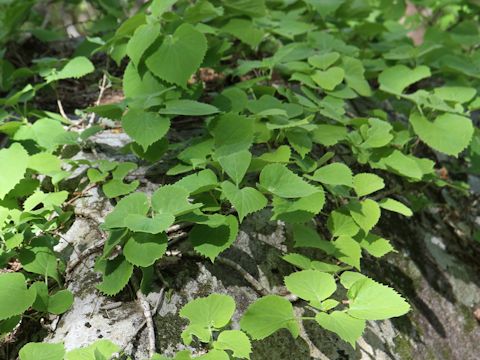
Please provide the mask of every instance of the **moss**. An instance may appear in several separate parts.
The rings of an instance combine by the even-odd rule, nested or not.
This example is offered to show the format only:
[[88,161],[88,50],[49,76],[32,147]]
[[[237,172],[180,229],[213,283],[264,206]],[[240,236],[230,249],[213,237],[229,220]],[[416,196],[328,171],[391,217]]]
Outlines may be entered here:
[[401,336],[397,336],[394,340],[395,346],[395,352],[399,355],[402,360],[414,360],[412,353],[413,353],[411,344],[410,343],[407,339]]
[[461,315],[462,313],[463,319],[463,329],[466,333],[470,333],[471,332],[475,329],[476,325],[476,321],[473,316],[471,312],[470,308],[462,304],[459,308]]

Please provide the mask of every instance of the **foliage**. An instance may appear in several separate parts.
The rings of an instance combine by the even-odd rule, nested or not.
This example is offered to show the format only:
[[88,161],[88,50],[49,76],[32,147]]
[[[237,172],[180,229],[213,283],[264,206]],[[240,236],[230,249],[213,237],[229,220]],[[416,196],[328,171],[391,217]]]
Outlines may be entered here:
[[[432,10],[422,45],[414,46],[408,35],[410,21],[403,21],[405,1],[390,6],[386,1],[235,0],[167,1],[152,0],[140,9],[131,2],[92,1],[99,18],[70,59],[38,58],[27,68],[17,67],[0,50],[0,130],[10,141],[0,152],[0,264],[7,269],[13,261],[22,265],[17,273],[0,274],[0,325],[13,318],[16,326],[25,311],[59,314],[69,309],[73,296],[63,288],[63,263],[55,250],[60,232],[72,215],[67,203],[75,196],[67,186],[69,174],[84,164],[90,168],[78,186],[82,191],[88,183],[101,186],[104,195],[117,203],[101,227],[110,233],[94,269],[103,275],[97,288],[106,295],[116,295],[125,288],[137,268],[147,274],[169,249],[168,230],[173,225],[192,224],[187,237],[195,252],[213,262],[236,241],[240,225],[247,217],[264,209],[271,212],[271,220],[285,222],[293,237],[295,250],[282,255],[297,270],[284,278],[286,290],[302,300],[298,305],[314,312],[313,317],[299,317],[289,299],[273,293],[251,303],[240,320],[241,330],[228,329],[236,304],[229,296],[216,294],[189,302],[179,314],[190,322],[181,337],[187,346],[196,341],[208,344],[210,351],[198,359],[250,358],[251,340],[260,340],[283,328],[297,338],[300,321],[313,321],[354,346],[365,327],[366,320],[380,320],[405,315],[411,307],[395,290],[361,274],[362,256],[381,257],[395,250],[388,240],[374,233],[383,209],[412,217],[407,191],[421,192],[420,184],[463,189],[465,184],[441,177],[434,167],[443,154],[461,158],[472,172],[480,172],[479,133],[469,117],[479,106],[478,4],[468,1],[417,1],[418,5]],[[126,99],[117,104],[87,108],[83,113],[93,112],[119,122],[133,142],[126,148],[140,164],[168,164],[167,182],[150,195],[138,190],[141,181],[126,179],[137,167],[136,162],[78,161],[67,155],[69,147],[86,147],[87,139],[97,131],[93,126],[82,133],[72,130],[69,118],[36,107],[35,98],[44,91],[56,92],[61,82],[94,74],[93,54],[107,55],[124,71],[121,86]],[[35,1],[24,2],[3,1],[0,6],[0,43],[7,43],[24,31],[46,42],[66,35],[45,30],[28,10]],[[29,344],[21,350],[20,359],[65,357],[62,345]],[[66,359],[106,357],[118,350],[105,342],[65,354]],[[181,121],[193,121],[196,132],[184,139],[172,135],[172,130],[181,131]],[[322,250],[322,258],[310,257],[309,247]],[[17,294],[15,303],[3,288]],[[175,358],[190,358],[188,351]]]

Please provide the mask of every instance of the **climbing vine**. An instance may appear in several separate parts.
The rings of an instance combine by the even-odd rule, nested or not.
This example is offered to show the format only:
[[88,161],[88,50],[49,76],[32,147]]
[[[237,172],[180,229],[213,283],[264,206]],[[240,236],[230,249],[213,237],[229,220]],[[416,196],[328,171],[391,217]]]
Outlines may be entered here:
[[[180,256],[168,234],[174,226],[185,228],[193,256],[203,257],[214,263],[235,241],[245,218],[260,211],[268,211],[272,220],[284,223],[294,243],[282,257],[294,271],[283,279],[287,295],[256,287],[262,296],[242,313],[238,329],[229,328],[236,307],[233,298],[217,293],[191,301],[179,313],[190,322],[182,334],[184,345],[203,343],[209,352],[201,356],[183,350],[174,359],[209,359],[250,358],[252,340],[261,340],[284,328],[297,338],[301,321],[312,321],[354,346],[369,320],[381,320],[405,315],[411,307],[394,289],[361,273],[363,255],[380,258],[395,250],[390,241],[375,232],[383,211],[391,211],[409,217],[422,206],[417,196],[424,186],[451,187],[463,192],[465,183],[445,177],[436,165],[438,156],[453,156],[471,173],[479,173],[479,134],[470,117],[480,106],[479,4],[474,1],[426,0],[413,3],[430,11],[405,18],[405,1],[361,0],[318,1],[306,0],[152,0],[137,8],[129,2],[92,1],[101,15],[71,59],[41,58],[28,68],[15,68],[7,58],[0,59],[0,89],[6,96],[0,100],[0,131],[8,137],[8,145],[0,151],[0,197],[1,263],[8,271],[0,275],[0,329],[3,335],[13,330],[26,312],[62,314],[72,305],[73,295],[63,287],[64,260],[57,257],[56,247],[73,214],[68,207],[78,192],[89,186],[100,186],[103,194],[117,204],[101,226],[108,234],[94,269],[103,276],[97,287],[104,295],[115,296],[141,273],[141,290],[146,292],[155,274],[155,264],[165,256]],[[104,77],[123,91],[124,99],[109,105],[96,104],[77,113],[86,120],[102,117],[117,121],[132,141],[125,150],[141,164],[166,165],[164,184],[151,193],[143,192],[139,180],[127,180],[128,174],[137,168],[136,162],[74,160],[67,150],[86,146],[89,137],[102,129],[91,122],[79,131],[65,115],[36,108],[35,100],[42,91],[56,91],[62,81],[87,77],[95,72],[94,57],[104,53],[122,73],[121,78],[104,70]],[[102,342],[66,354],[63,345],[29,343],[20,352],[20,360],[36,359],[37,352],[51,352],[51,359],[106,359],[121,351],[109,342]],[[1,22],[0,43],[11,42],[21,24],[38,39],[49,42],[56,32],[37,28],[22,4],[7,1]],[[419,44],[413,44],[408,31],[429,24]],[[89,168],[71,188],[71,173],[85,165]],[[194,130],[186,137],[177,136],[184,125]],[[299,315],[296,306],[306,309],[311,315]],[[151,359],[166,359],[158,354]]]

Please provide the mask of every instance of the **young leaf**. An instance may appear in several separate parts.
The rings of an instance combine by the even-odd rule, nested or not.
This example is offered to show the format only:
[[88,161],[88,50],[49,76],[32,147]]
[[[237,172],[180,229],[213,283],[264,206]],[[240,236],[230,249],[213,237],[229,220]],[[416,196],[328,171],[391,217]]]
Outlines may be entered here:
[[321,124],[316,126],[312,133],[312,140],[315,142],[325,146],[332,146],[342,140],[346,139],[347,135],[347,131],[346,127],[342,126],[333,125],[325,124]]
[[214,349],[224,350],[228,350],[232,351],[234,357],[244,359],[250,359],[250,354],[252,350],[250,341],[247,335],[243,332],[239,330],[226,330],[221,332],[216,340],[213,345]]
[[191,25],[185,23],[179,26],[176,30],[173,35],[166,36],[161,46],[151,56],[147,58],[146,63],[149,69],[160,78],[168,82],[184,87],[191,76],[199,67],[202,62],[207,50],[207,41],[204,35]]
[[305,270],[296,272],[289,275],[284,278],[285,285],[290,292],[297,295],[301,298],[310,302],[311,305],[318,308],[321,308],[321,302],[332,295],[335,291],[337,287],[333,275],[315,270]]
[[65,351],[63,343],[54,344],[46,343],[32,343],[28,343],[21,348],[19,354],[20,360],[64,360]]
[[419,113],[415,112],[410,115],[409,120],[413,128],[415,133],[419,136],[421,140],[434,149],[449,155],[458,156],[459,153],[467,147],[471,140],[474,132],[474,128],[470,119],[466,117],[455,114],[446,113],[439,116],[432,122],[428,120]]
[[248,150],[244,150],[239,152],[233,153],[229,155],[219,157],[218,160],[223,169],[236,184],[238,186],[242,180],[246,173],[248,168],[249,168],[252,156]]
[[137,233],[132,233],[128,240],[126,242],[123,249],[123,253],[128,262],[136,266],[143,267],[147,267],[152,265],[165,254],[167,249],[168,239],[164,233],[159,234]]
[[222,183],[222,190],[225,196],[230,202],[238,212],[240,222],[242,222],[246,215],[250,214],[265,208],[268,202],[264,195],[254,188],[250,187],[247,187],[240,189],[231,183],[227,181]]
[[0,178],[0,199],[3,199],[7,193],[15,187],[23,178],[26,171],[29,160],[29,156],[26,150],[18,143],[14,143],[9,148],[0,150],[0,161],[1,165]]
[[259,299],[254,303],[250,305],[244,314],[240,322],[241,329],[248,333],[254,340],[260,340],[269,336],[278,330],[283,328],[288,329],[294,338],[298,337],[299,333],[299,326],[293,311],[293,306],[288,300],[276,295],[268,295]]
[[174,184],[185,189],[189,194],[193,195],[214,189],[218,185],[218,181],[217,177],[213,171],[209,169],[206,169],[190,175],[184,177]]
[[354,283],[350,288],[348,292],[348,297],[350,301],[348,314],[358,319],[373,320],[381,320],[400,316],[406,314],[410,309],[409,305],[396,291],[389,287],[382,284],[378,283],[371,279],[365,278]]
[[[214,349],[212,350],[211,350],[207,353],[196,358],[196,359],[201,360],[230,360],[230,358],[228,354],[224,351],[222,350]],[[178,359],[178,360],[182,360],[183,358],[182,359]],[[174,359],[177,360],[177,358]]]
[[374,174],[368,173],[361,173],[354,176],[353,181],[353,186],[356,193],[359,197],[363,196],[368,195],[379,190],[383,189],[385,186],[384,182],[382,178]]
[[236,238],[238,233],[238,223],[235,217],[230,215],[226,217],[226,221],[225,224],[217,227],[212,227],[205,225],[195,225],[189,233],[189,238],[195,250],[195,251],[208,258],[213,262],[218,255],[232,245]]
[[3,291],[0,291],[0,320],[4,320],[14,316],[19,315],[26,311],[34,303],[36,296],[35,289],[27,289],[25,276],[21,273],[2,273],[0,276],[0,287]]
[[207,297],[195,299],[186,304],[180,311],[180,316],[189,320],[189,325],[182,333],[182,338],[187,345],[191,343],[193,335],[197,336],[201,342],[209,342],[211,339],[211,331],[215,329],[220,329],[226,326],[229,322],[235,310],[235,302],[232,297],[220,294],[212,294]]
[[316,181],[326,184],[331,185],[343,185],[347,186],[352,187],[353,183],[353,177],[352,172],[349,167],[344,164],[340,163],[333,163],[322,167],[316,170],[311,178]]
[[323,54],[315,55],[314,55],[308,58],[308,63],[313,66],[320,69],[321,70],[325,70],[335,63],[340,57],[340,54],[336,52],[332,52]]
[[270,164],[265,166],[260,174],[260,185],[271,193],[280,197],[289,198],[298,198],[311,195],[319,191],[319,189],[303,180],[284,165],[280,164]]
[[154,113],[136,109],[128,111],[122,118],[122,127],[129,136],[143,147],[145,152],[148,148],[148,147],[165,136],[170,127],[170,121],[168,118],[162,117]]
[[326,329],[335,333],[342,339],[347,342],[353,347],[355,348],[355,343],[361,336],[365,328],[366,322],[365,320],[355,318],[344,312],[339,311],[335,311],[329,314],[323,312],[317,313],[315,319],[319,325]]

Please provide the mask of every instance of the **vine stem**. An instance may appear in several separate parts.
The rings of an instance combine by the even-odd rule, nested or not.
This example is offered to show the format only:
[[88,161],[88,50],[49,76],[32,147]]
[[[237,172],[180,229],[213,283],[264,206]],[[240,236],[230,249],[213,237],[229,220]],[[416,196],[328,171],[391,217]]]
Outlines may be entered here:
[[155,330],[153,321],[153,317],[149,302],[148,301],[143,293],[140,288],[137,278],[133,275],[131,279],[131,282],[136,292],[137,298],[142,308],[145,319],[145,323],[147,327],[148,333],[148,341],[149,357],[151,358],[155,355],[156,351],[155,336]]

